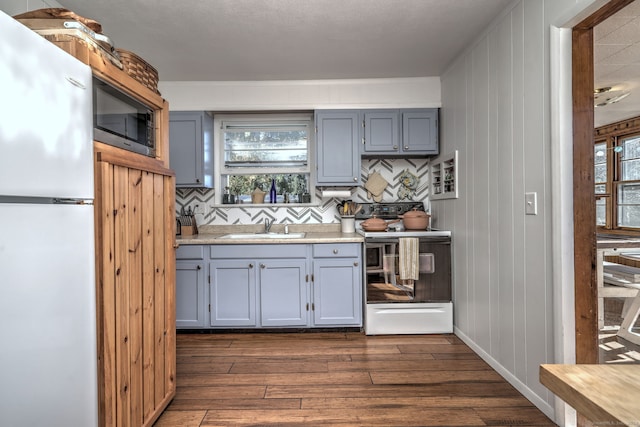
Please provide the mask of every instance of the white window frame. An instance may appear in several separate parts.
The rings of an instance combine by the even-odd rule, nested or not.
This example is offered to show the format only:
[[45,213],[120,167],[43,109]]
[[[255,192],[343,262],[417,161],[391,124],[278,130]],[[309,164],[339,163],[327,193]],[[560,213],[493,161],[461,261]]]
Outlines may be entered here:
[[[308,190],[311,196],[311,204],[316,204],[315,195],[316,178],[315,129],[313,112],[303,113],[289,113],[285,112],[271,113],[229,113],[213,114],[214,120],[214,160],[215,164],[214,173],[214,181],[218,189],[215,193],[215,204],[228,207],[233,205],[222,205],[222,199],[224,192],[224,187],[221,176],[230,175],[243,175],[256,174],[260,175],[297,173],[309,175]],[[300,121],[307,121],[309,130],[308,141],[307,165],[303,166],[289,167],[258,167],[254,168],[248,167],[239,167],[232,170],[226,170],[224,157],[223,124],[234,121],[243,122],[269,122],[278,123]],[[292,203],[286,204],[280,203],[276,206],[295,206],[299,203]],[[306,202],[303,206],[310,206]]]

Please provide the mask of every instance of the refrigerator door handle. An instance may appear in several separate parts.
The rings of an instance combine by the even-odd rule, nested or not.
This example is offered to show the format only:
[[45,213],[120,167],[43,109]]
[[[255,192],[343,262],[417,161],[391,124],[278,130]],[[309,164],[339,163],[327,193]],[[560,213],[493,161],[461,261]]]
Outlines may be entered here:
[[82,89],[86,89],[86,87],[83,83],[76,79],[72,77],[68,76],[66,76],[66,80],[68,81],[75,86]]
[[93,200],[87,199],[83,199],[63,198],[54,198],[52,202],[54,204],[75,205],[93,205]]

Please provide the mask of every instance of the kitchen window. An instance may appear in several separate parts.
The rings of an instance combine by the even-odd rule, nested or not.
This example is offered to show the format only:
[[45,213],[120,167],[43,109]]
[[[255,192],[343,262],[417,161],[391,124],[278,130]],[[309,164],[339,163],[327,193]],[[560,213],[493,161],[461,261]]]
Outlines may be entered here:
[[610,200],[610,196],[607,184],[608,174],[607,176],[608,168],[607,143],[604,141],[595,144],[594,156],[595,170],[594,176],[596,200],[596,225],[605,227],[610,224],[607,218],[607,213]]
[[[269,203],[311,203],[310,190],[312,186],[311,178],[313,121],[311,114],[235,114],[217,117],[216,129],[219,129],[216,145],[222,194],[220,202],[224,204],[250,203],[254,204]],[[275,186],[276,196],[272,199],[271,190]]]
[[620,176],[617,184],[617,225],[620,227],[627,227],[640,228],[640,135],[636,135],[622,138],[619,147],[621,147],[620,158]]
[[596,225],[600,231],[610,231],[640,232],[640,122],[635,118],[626,123],[611,125],[596,129],[596,142],[594,148],[594,172],[596,208]]

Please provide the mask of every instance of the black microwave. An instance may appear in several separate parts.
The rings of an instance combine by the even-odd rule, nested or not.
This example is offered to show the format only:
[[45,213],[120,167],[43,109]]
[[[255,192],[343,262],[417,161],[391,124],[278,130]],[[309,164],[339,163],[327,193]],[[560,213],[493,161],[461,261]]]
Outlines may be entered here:
[[94,139],[101,142],[154,158],[156,153],[155,139],[154,110],[111,85],[95,77],[93,77],[93,117]]

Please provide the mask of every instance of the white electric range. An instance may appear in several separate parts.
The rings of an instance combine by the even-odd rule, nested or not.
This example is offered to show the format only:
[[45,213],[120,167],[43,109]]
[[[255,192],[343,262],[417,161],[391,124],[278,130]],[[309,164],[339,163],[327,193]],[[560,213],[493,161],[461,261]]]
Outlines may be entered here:
[[[363,269],[365,304],[365,331],[366,335],[387,334],[414,334],[447,333],[453,332],[453,315],[451,265],[451,232],[443,230],[364,231],[358,224],[356,231],[365,237],[365,260]],[[424,209],[422,203],[410,202],[397,202],[395,203],[363,204],[363,208],[356,218],[359,222],[373,216],[387,220],[397,219],[402,214],[412,209]],[[418,271],[410,277],[411,270],[407,268],[412,265]]]

